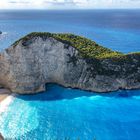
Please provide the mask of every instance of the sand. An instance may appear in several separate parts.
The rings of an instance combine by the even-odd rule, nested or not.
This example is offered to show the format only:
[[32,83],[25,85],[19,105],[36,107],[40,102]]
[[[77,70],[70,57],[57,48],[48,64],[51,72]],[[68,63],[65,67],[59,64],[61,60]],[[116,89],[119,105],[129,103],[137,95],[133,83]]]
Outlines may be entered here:
[[0,93],[0,102],[4,100],[4,99],[8,97],[8,94],[2,95]]
[[0,89],[0,102],[7,98],[9,96],[11,92],[7,89]]

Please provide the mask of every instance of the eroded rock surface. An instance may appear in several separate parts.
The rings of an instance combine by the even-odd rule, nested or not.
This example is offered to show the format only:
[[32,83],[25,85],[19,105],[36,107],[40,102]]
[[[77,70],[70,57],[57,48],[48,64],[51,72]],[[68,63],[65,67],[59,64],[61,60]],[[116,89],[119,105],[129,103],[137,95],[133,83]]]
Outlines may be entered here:
[[13,92],[24,94],[29,94],[39,92],[45,90],[45,83],[56,83],[68,87],[77,88],[81,89],[94,91],[99,92],[106,92],[115,91],[119,89],[136,89],[140,88],[140,54],[130,54],[125,56],[125,59],[115,58],[98,59],[94,58],[85,58],[80,55],[77,49],[52,37],[45,38],[39,37],[41,36],[37,36],[26,41],[20,40],[17,44],[10,47],[0,54],[0,84],[9,89]]

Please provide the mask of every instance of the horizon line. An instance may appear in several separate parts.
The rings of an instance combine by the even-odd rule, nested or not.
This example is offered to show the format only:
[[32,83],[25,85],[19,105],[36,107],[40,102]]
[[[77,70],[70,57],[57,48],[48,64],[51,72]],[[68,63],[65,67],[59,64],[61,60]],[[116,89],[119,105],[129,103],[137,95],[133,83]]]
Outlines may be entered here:
[[16,10],[20,11],[25,10],[67,10],[65,11],[70,10],[140,10],[140,8],[68,8],[66,9],[62,8],[64,9],[54,8],[47,8],[49,9],[45,8],[47,9],[43,8],[26,8],[14,9],[10,9],[6,8],[4,9],[0,9],[0,11],[5,10]]

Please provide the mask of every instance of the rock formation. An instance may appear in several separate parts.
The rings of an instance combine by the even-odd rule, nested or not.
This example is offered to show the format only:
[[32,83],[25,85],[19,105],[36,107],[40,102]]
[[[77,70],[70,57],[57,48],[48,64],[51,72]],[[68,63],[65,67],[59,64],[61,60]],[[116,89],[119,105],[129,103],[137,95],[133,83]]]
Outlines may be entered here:
[[4,140],[3,136],[0,134],[0,140]]
[[7,89],[1,88],[0,89],[0,95],[5,94],[9,95],[10,94],[12,93]]
[[[117,56],[112,56],[112,53],[115,54],[113,51],[107,50],[108,52],[107,56],[102,58],[97,57],[92,53],[101,54],[104,52],[97,52],[98,48],[106,52],[106,48],[101,47],[96,44],[97,50],[91,50],[92,54],[87,56],[83,51],[86,47],[81,45],[82,49],[81,50],[66,40],[58,37],[54,37],[53,34],[37,33],[32,33],[21,39],[15,43],[9,48],[0,54],[0,85],[10,89],[13,93],[14,92],[21,94],[30,94],[46,90],[45,89],[45,84],[50,83],[56,83],[68,87],[76,88],[98,92],[106,92],[115,91],[119,89],[136,89],[140,88],[140,54],[136,53],[125,55],[121,54]],[[72,37],[78,39],[79,36],[66,35],[71,39]],[[89,45],[87,42],[85,44]]]

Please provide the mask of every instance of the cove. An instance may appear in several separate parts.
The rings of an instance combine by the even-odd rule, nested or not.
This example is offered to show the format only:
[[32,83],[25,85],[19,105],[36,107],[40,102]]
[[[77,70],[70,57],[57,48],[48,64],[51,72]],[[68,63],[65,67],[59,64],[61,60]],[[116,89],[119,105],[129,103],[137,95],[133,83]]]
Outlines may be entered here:
[[50,84],[46,86],[46,92],[38,94],[32,95],[17,95],[15,98],[14,96],[12,101],[6,110],[0,116],[0,131],[5,138],[20,140],[64,140],[68,139],[73,140],[94,140],[92,139],[101,140],[139,140],[140,124],[140,90],[126,91],[120,91],[109,94],[98,94],[90,92],[74,89],[70,89],[59,86],[59,85]]

